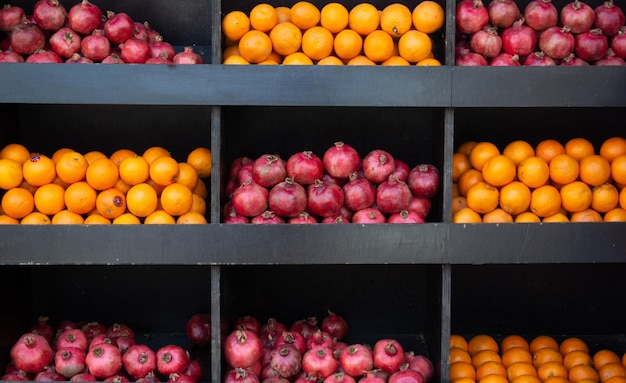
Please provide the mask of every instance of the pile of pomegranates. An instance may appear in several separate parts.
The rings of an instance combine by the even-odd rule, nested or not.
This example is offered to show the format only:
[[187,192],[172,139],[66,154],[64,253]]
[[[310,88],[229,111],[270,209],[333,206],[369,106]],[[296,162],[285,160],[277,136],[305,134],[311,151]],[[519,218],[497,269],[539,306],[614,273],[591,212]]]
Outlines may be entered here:
[[344,142],[336,142],[320,156],[308,150],[296,153],[283,160],[278,154],[264,154],[254,159],[247,157],[239,157],[231,163],[225,193],[229,198],[223,207],[224,223],[250,223],[267,224],[290,223],[298,224],[321,223],[424,223],[431,209],[432,197],[438,192],[440,184],[440,173],[436,166],[425,163],[411,167],[385,150],[377,149],[371,151],[362,157],[355,148]]
[[461,66],[583,66],[588,65],[607,66],[626,65],[626,20],[623,10],[612,0],[606,0],[595,8],[581,0],[573,0],[559,9],[549,0],[532,0],[522,7],[513,0],[492,0],[487,4],[480,0],[461,0],[456,6],[456,19],[457,35],[455,48],[455,64]]
[[289,326],[271,317],[263,324],[254,316],[243,316],[236,319],[232,329],[223,342],[223,354],[228,367],[223,379],[224,383],[394,383],[426,383],[434,377],[434,366],[428,357],[404,349],[398,340],[393,338],[378,339],[373,345],[362,343],[352,343],[344,341],[349,325],[343,317],[330,311],[318,324],[316,316],[295,321]]
[[117,382],[166,382],[195,383],[202,379],[202,368],[199,361],[191,358],[189,351],[176,344],[168,344],[155,349],[138,341],[132,328],[127,325],[118,323],[108,326],[98,322],[78,323],[67,320],[61,321],[55,329],[47,323],[47,318],[41,318],[39,322],[17,340],[10,351],[11,361],[0,379],[11,381],[66,381],[87,382],[94,381]]
[[105,12],[96,5],[84,0],[67,9],[57,0],[37,0],[30,14],[21,7],[7,4],[0,9],[0,62],[55,63],[111,63],[148,64],[203,64],[203,58],[189,46],[179,52],[146,22],[139,22],[132,19],[127,13],[108,10]]

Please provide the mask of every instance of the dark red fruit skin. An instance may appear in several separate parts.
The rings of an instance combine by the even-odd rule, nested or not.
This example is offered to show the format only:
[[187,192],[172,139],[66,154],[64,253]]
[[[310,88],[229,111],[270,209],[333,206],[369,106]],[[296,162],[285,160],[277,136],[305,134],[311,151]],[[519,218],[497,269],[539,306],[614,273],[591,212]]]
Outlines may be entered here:
[[43,49],[46,41],[44,33],[38,25],[30,22],[26,19],[23,19],[23,21],[12,29],[10,33],[10,43],[12,50],[19,54],[26,55],[30,55],[39,49]]
[[35,5],[33,11],[33,18],[38,25],[44,30],[53,32],[56,31],[65,25],[67,17],[67,12],[63,5],[57,0],[39,0]]
[[71,28],[77,32],[85,35],[89,35],[97,28],[101,26],[101,23],[103,14],[99,7],[91,3],[87,0],[83,0],[71,7],[68,13],[68,21]]
[[76,53],[80,53],[82,39],[80,35],[68,27],[62,27],[51,36],[49,40],[50,46],[53,51],[65,59],[71,58]]
[[134,21],[132,19],[128,14],[122,12],[116,13],[109,11],[107,13],[107,19],[103,27],[105,34],[113,44],[119,44],[128,40],[129,38],[134,37],[135,31]]
[[11,5],[6,3],[0,10],[0,31],[8,32],[21,22],[26,15],[24,9],[18,6]]

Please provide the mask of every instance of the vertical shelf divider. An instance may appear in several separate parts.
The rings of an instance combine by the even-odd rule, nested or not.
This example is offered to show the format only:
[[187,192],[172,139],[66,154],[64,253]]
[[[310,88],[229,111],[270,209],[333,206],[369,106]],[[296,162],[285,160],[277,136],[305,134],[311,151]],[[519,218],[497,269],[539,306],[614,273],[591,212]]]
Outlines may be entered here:
[[221,314],[221,271],[220,266],[211,266],[211,350],[211,382],[222,382],[221,375],[222,375],[221,368]]

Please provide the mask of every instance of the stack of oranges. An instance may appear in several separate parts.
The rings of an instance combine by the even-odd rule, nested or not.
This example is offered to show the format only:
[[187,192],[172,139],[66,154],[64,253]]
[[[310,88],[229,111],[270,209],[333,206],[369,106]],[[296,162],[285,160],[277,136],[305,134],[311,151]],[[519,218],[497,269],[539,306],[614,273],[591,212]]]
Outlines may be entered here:
[[225,40],[223,55],[223,64],[345,65],[407,65],[436,66],[441,64],[434,56],[431,34],[440,30],[445,23],[444,9],[435,1],[423,0],[412,9],[401,3],[393,3],[379,10],[372,3],[359,3],[349,10],[341,3],[331,2],[320,8],[308,1],[302,0],[289,7],[283,6],[275,7],[266,3],[257,4],[248,13],[238,10],[228,12],[222,19],[222,30]]
[[204,180],[210,176],[212,163],[211,152],[208,148],[199,147],[189,152],[186,161],[180,163],[164,147],[152,146],[140,154],[128,148],[118,149],[109,156],[97,151],[82,153],[70,148],[57,149],[51,156],[30,152],[23,144],[11,143],[0,149],[0,193],[1,197],[0,224],[171,224],[175,223],[188,224],[208,223],[205,217],[208,191]]
[[501,150],[494,143],[469,141],[460,145],[453,156],[453,187],[452,204],[453,222],[461,223],[484,222],[597,222],[626,221],[626,138],[614,136],[606,139],[597,148],[588,139],[576,137],[563,142],[553,139],[545,139],[534,146],[523,140],[512,141]]
[[567,337],[560,341],[549,335],[539,335],[528,340],[523,336],[515,334],[505,336],[499,342],[489,334],[477,334],[467,339],[460,335],[452,334],[450,340],[450,382],[455,383],[626,383],[626,354],[620,356],[615,351],[605,348],[592,352],[584,340],[577,337]]

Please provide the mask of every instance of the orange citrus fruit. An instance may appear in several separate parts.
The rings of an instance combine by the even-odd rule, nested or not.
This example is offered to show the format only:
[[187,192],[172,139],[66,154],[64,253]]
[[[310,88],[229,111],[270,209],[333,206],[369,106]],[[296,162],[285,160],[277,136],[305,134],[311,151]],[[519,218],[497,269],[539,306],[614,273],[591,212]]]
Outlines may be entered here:
[[618,206],[619,200],[619,192],[614,185],[609,183],[604,183],[606,184],[599,185],[592,188],[592,197],[591,208],[601,213],[605,213],[613,209]]
[[471,363],[463,362],[454,362],[449,367],[450,380],[455,381],[461,378],[468,378],[474,380],[476,379],[476,372],[474,368]]
[[20,224],[27,225],[44,225],[51,224],[51,221],[49,217],[41,212],[34,211],[24,217],[20,220]]
[[563,359],[563,363],[568,370],[577,365],[592,365],[592,356],[588,352],[580,350],[574,350],[564,355]]
[[267,3],[258,3],[251,9],[249,14],[250,24],[252,28],[260,31],[267,32],[271,30],[278,22],[278,15],[275,8],[271,5]]
[[499,197],[499,203],[500,207],[510,214],[517,215],[529,209],[531,198],[531,191],[524,183],[517,181],[513,181],[501,187]]
[[175,224],[176,220],[169,214],[163,210],[157,210],[144,218],[144,224]]
[[579,172],[579,162],[573,157],[568,154],[565,153],[559,154],[553,157],[549,164],[549,171],[550,179],[555,183],[563,185],[574,181],[578,178]]
[[605,158],[611,162],[618,156],[626,154],[626,138],[617,136],[611,137],[605,140],[601,145],[599,152],[600,155]]
[[543,159],[549,164],[554,156],[565,153],[565,149],[563,145],[559,141],[552,139],[546,139],[538,143],[535,149],[535,155]]
[[250,30],[250,20],[247,14],[243,12],[238,10],[228,12],[223,18],[222,21],[222,31],[226,38],[233,41],[238,41],[244,34]]
[[332,34],[338,33],[343,30],[348,26],[349,18],[349,12],[347,8],[342,4],[337,2],[331,2],[323,6],[320,12],[320,22],[321,26],[329,30]]
[[611,165],[607,159],[597,154],[593,154],[580,159],[580,170],[579,174],[580,180],[591,186],[597,186],[609,181],[611,176]]
[[335,37],[333,42],[334,50],[337,56],[342,59],[349,59],[353,58],[357,56],[361,53],[363,44],[363,38],[358,33],[351,29],[344,29],[338,33]]
[[541,219],[535,214],[529,211],[526,211],[516,216],[514,221],[516,222],[523,223],[534,223],[541,222]]
[[373,66],[377,65],[376,63],[364,55],[360,54],[352,58],[347,61],[346,65],[367,66]]
[[579,137],[573,138],[567,141],[564,146],[565,152],[574,158],[579,161],[588,156],[595,154],[594,146],[590,141],[584,138]]
[[65,208],[65,202],[64,198],[65,190],[62,186],[54,183],[43,185],[36,190],[34,194],[34,201],[36,209],[44,214],[52,216]]
[[315,26],[320,22],[321,17],[321,13],[317,6],[309,1],[301,0],[292,5],[290,9],[290,18],[291,22],[303,30],[306,30]]
[[163,156],[156,159],[151,163],[150,162],[149,171],[150,179],[159,185],[166,186],[176,182],[177,177],[179,172],[179,165],[177,161],[172,157],[167,157]]
[[479,142],[474,145],[469,153],[470,162],[475,169],[482,171],[483,166],[490,158],[500,154],[500,152],[497,146],[491,142],[483,141],[484,142]]
[[531,340],[529,344],[529,351],[533,354],[539,350],[545,348],[552,348],[558,350],[559,344],[552,336],[546,335],[538,335]]
[[411,29],[413,23],[411,10],[405,5],[401,3],[392,3],[383,8],[380,17],[380,28],[393,37],[398,38]]
[[489,350],[499,352],[499,345],[497,341],[490,335],[486,334],[477,334],[468,339],[468,352],[473,356],[479,352],[485,350]]
[[2,158],[0,161],[0,189],[3,189],[7,190],[21,185],[23,181],[23,165],[13,159],[6,158]]
[[126,148],[122,148],[114,151],[109,157],[109,158],[117,167],[125,158],[135,156],[138,154],[136,152],[130,149]]
[[510,158],[517,165],[525,159],[529,157],[535,156],[535,151],[531,144],[524,140],[516,140],[507,144],[503,150],[502,154]]
[[480,214],[488,213],[497,208],[499,204],[499,192],[497,188],[484,181],[481,181],[472,186],[468,191],[466,197],[468,207]]
[[123,214],[114,219],[113,218],[112,224],[141,224],[141,222],[138,217],[132,214],[133,213],[126,212],[128,213],[123,213]]
[[193,166],[186,162],[179,162],[179,172],[176,181],[178,183],[180,183],[186,186],[191,190],[192,190],[196,187],[199,177],[197,170]]
[[55,179],[56,175],[55,165],[51,158],[37,153],[30,157],[30,159],[23,163],[22,173],[25,181],[32,186],[40,186],[51,182]]
[[614,351],[610,349],[600,349],[593,354],[592,361],[593,365],[596,369],[600,369],[604,364],[611,363],[621,363],[621,359],[619,355]]
[[412,22],[414,27],[419,31],[429,34],[433,33],[441,29],[445,22],[445,12],[440,4],[431,0],[423,0],[412,10]]
[[56,174],[61,180],[67,183],[72,183],[84,180],[86,173],[89,164],[82,154],[74,151],[68,151],[61,155],[56,162]]
[[242,57],[251,63],[258,63],[267,59],[272,51],[272,42],[267,33],[257,30],[250,30],[243,35],[239,41],[238,48]]
[[158,203],[158,197],[157,193],[153,187],[146,183],[142,183],[131,187],[126,194],[126,205],[129,212],[138,217],[146,217],[157,209]]
[[164,211],[173,216],[179,216],[189,211],[192,204],[192,193],[190,189],[184,185],[178,183],[174,183],[165,187],[162,192],[160,198],[160,203]]
[[614,158],[611,163],[611,176],[614,182],[622,185],[626,184],[626,154],[622,154]]
[[282,62],[283,65],[313,65],[313,63],[312,59],[302,52],[298,51],[300,52],[295,52],[286,56],[285,57]]
[[285,22],[277,24],[270,32],[269,36],[272,42],[272,46],[274,51],[281,55],[287,55],[296,52],[300,49],[302,40],[302,32],[296,25],[290,22]]
[[484,223],[510,223],[514,222],[513,216],[501,208],[496,208],[489,212],[484,214],[482,218]]
[[180,216],[176,219],[176,223],[179,224],[206,224],[208,223],[206,217],[202,214],[197,212],[191,211],[188,212]]
[[515,346],[509,348],[502,352],[501,358],[502,360],[502,364],[506,367],[514,363],[523,362],[532,364],[533,359],[532,355],[527,347],[523,346]]
[[604,214],[603,219],[604,222],[626,222],[626,210],[625,210],[621,208],[617,207],[615,208],[610,210]]
[[380,14],[377,8],[371,3],[362,2],[354,6],[349,13],[349,28],[360,34],[361,36],[365,36],[379,28],[380,22]]
[[137,156],[139,155],[126,158],[120,163],[119,168],[119,176],[122,181],[129,185],[134,185],[145,182],[150,176],[149,171],[150,163],[142,156]]
[[388,33],[382,30],[376,30],[371,32],[364,38],[363,45],[363,52],[365,56],[375,63],[380,63],[386,60],[393,55],[394,49],[394,42],[392,36]]
[[463,207],[453,214],[452,221],[454,223],[478,223],[482,222],[482,218],[480,214],[468,207]]
[[96,190],[105,190],[115,186],[118,181],[119,175],[119,169],[115,162],[109,158],[100,158],[95,160],[88,166],[85,179],[88,184]]
[[410,66],[411,64],[404,58],[400,56],[395,56],[393,55],[381,63],[382,66]]
[[113,219],[126,212],[126,199],[124,193],[115,188],[111,188],[98,193],[96,200],[96,208],[100,215],[109,219]]
[[31,158],[31,154],[27,148],[23,145],[18,143],[11,143],[4,146],[0,151],[0,159],[11,159],[17,162],[22,165],[25,162]]
[[546,184],[549,179],[549,165],[545,160],[536,156],[526,158],[517,166],[517,175],[518,179],[530,188],[537,188]]
[[51,218],[51,224],[84,224],[84,219],[82,215],[73,212],[66,209],[58,212]]
[[411,30],[402,34],[398,41],[398,47],[399,55],[411,63],[416,63],[425,59],[432,52],[432,42],[430,38],[426,33],[416,30]]
[[333,52],[333,40],[334,38],[331,32],[322,26],[313,26],[302,33],[302,52],[313,60],[319,60],[328,56]]
[[517,168],[514,162],[507,156],[500,154],[492,157],[485,162],[482,169],[483,176],[486,182],[494,186],[500,187],[508,184],[512,182],[516,176]]
[[561,207],[561,195],[558,189],[551,185],[544,185],[532,190],[531,195],[530,210],[538,216],[541,217],[547,217],[557,213]]
[[78,214],[86,214],[93,210],[96,206],[96,201],[97,193],[95,189],[90,186],[86,181],[79,181],[68,186],[68,187],[65,191],[64,198],[67,209]]
[[468,343],[466,339],[466,338],[461,335],[457,334],[451,334],[450,337],[450,348],[459,348],[465,351],[468,351]]
[[582,211],[588,208],[591,204],[593,196],[590,187],[585,183],[581,181],[574,181],[561,187],[560,191],[562,207],[568,212],[573,213]]
[[2,197],[1,206],[4,213],[10,217],[17,219],[21,219],[33,212],[34,206],[34,196],[28,191],[20,187],[16,187],[6,191]]

